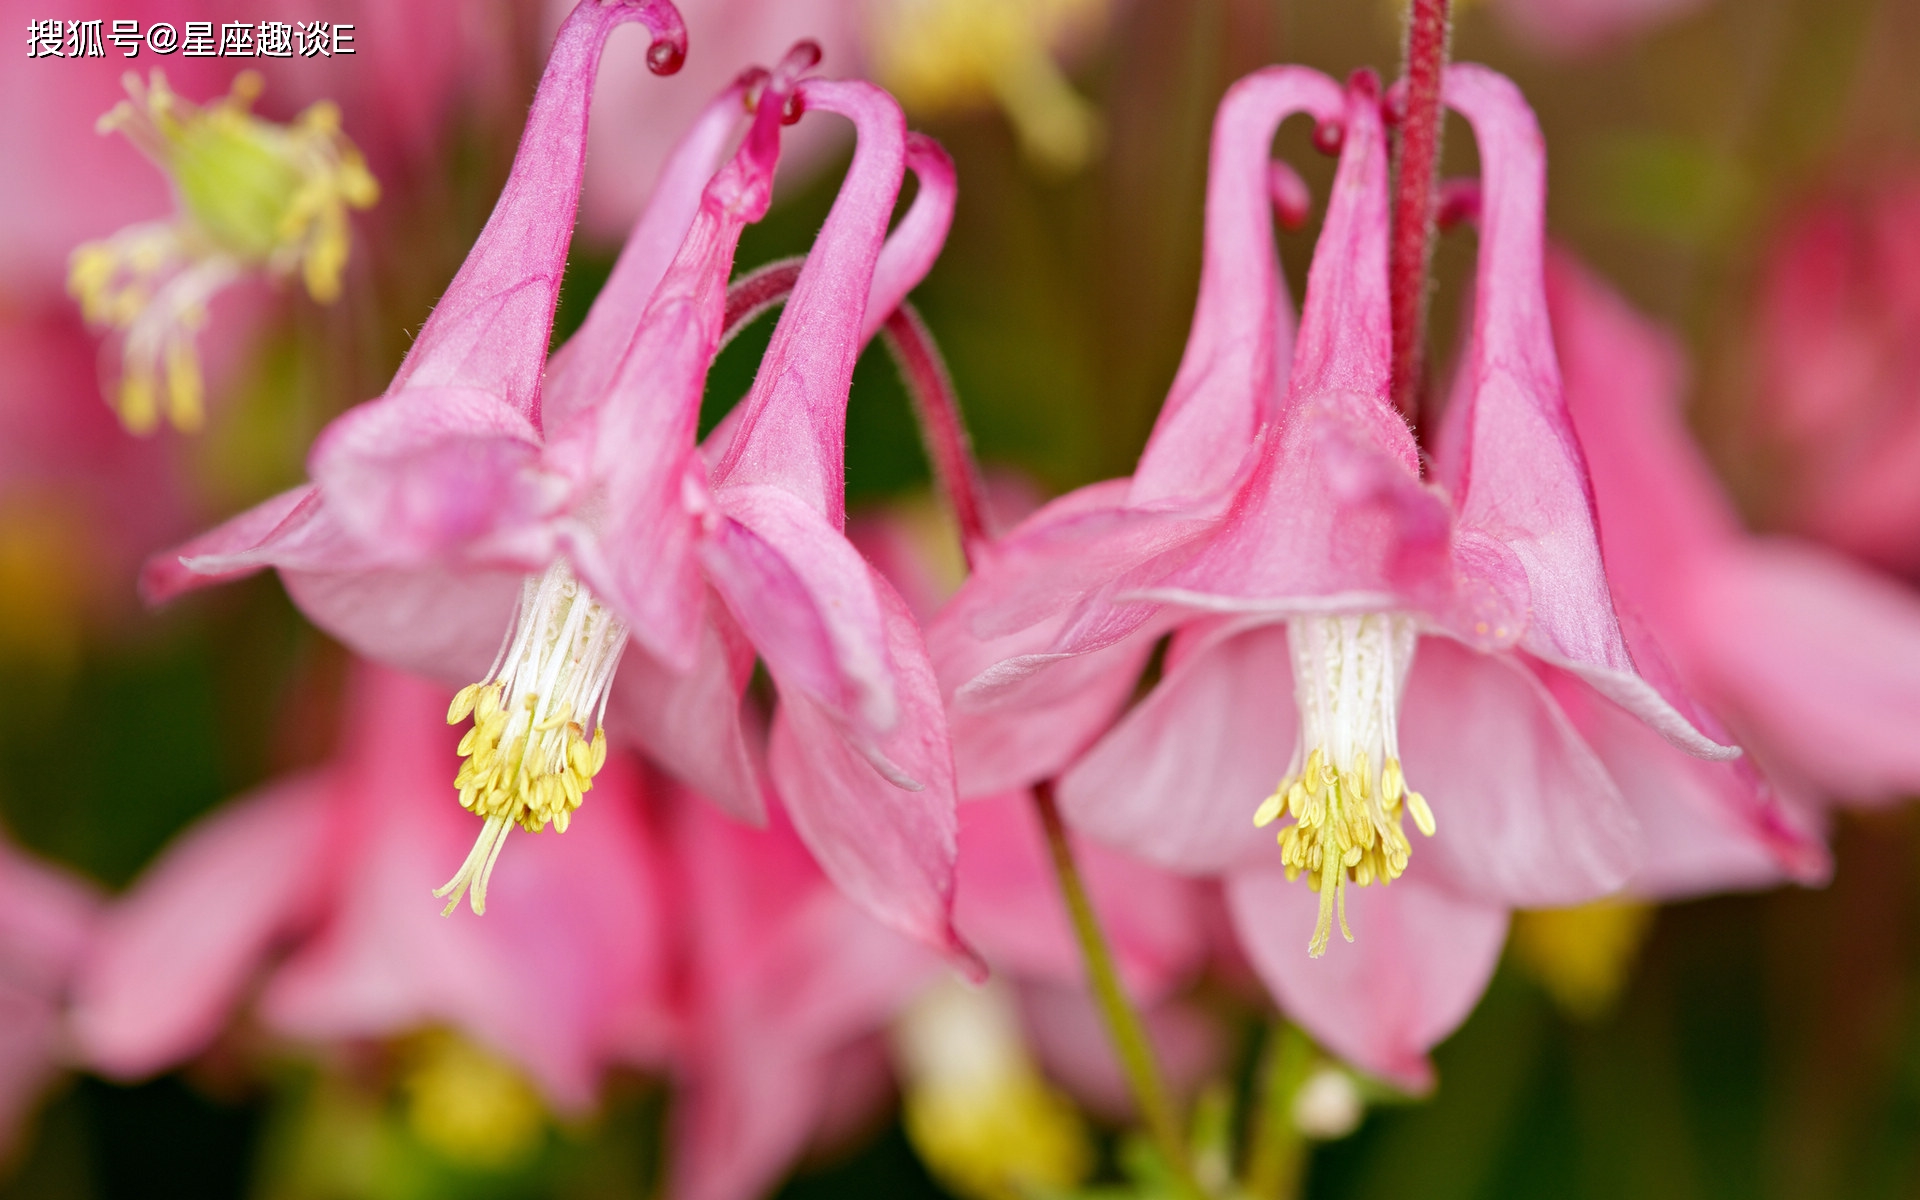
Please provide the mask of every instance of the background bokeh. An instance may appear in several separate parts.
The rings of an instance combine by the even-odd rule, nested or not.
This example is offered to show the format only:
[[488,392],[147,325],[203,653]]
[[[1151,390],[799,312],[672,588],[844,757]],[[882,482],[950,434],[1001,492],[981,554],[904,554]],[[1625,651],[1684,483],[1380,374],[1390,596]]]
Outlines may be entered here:
[[[1920,817],[1899,808],[1838,818],[1834,883],[1662,908],[1611,1009],[1590,1018],[1569,1017],[1520,965],[1509,962],[1468,1024],[1437,1052],[1440,1086],[1431,1101],[1375,1109],[1357,1133],[1317,1151],[1306,1187],[1312,1197],[1899,1197],[1920,1195]],[[1550,228],[1648,313],[1679,331],[1693,357],[1692,422],[1756,528],[1784,526],[1796,445],[1768,434],[1760,297],[1770,252],[1801,215],[1920,171],[1920,5],[1908,0],[1723,0],[1576,55],[1525,39],[1490,0],[1463,5],[1454,50],[1518,80],[1540,116],[1550,151]],[[1387,0],[1130,0],[1067,60],[1074,85],[1102,115],[1104,148],[1076,172],[1036,167],[994,107],[918,120],[957,160],[962,196],[947,251],[915,299],[946,353],[980,454],[1057,490],[1129,471],[1180,356],[1197,281],[1208,124],[1220,93],[1236,76],[1271,61],[1396,71],[1399,13]],[[70,481],[0,494],[0,814],[16,841],[110,889],[123,888],[174,834],[225,799],[330,752],[345,655],[300,619],[270,576],[149,613],[132,600],[132,555],[113,545]],[[598,1121],[556,1127],[538,1154],[505,1171],[461,1168],[406,1140],[353,1080],[378,1064],[287,1062],[261,1073],[242,1030],[190,1070],[131,1087],[77,1076],[55,1089],[12,1157],[0,1197],[623,1196],[643,1194],[658,1154],[659,1086],[638,1076],[618,1081]],[[216,379],[211,427],[197,442],[165,436],[132,452],[163,461],[141,550],[300,479],[305,445],[325,418],[378,391],[488,211],[544,48],[543,13],[492,7],[486,83],[456,101],[430,150],[399,156],[378,221],[361,222],[346,301],[327,310],[276,298],[269,333]],[[857,373],[848,431],[849,504],[873,504],[925,490],[928,474],[902,390],[877,350]],[[804,1165],[784,1197],[941,1195],[892,1122]],[[742,240],[742,267],[805,251],[838,183],[833,166],[788,185],[773,213]],[[1450,346],[1474,242],[1466,230],[1440,242],[1434,346]],[[772,322],[766,318],[724,352],[709,382],[710,420],[745,389]],[[617,247],[583,237],[569,267],[559,334],[580,320]],[[35,107],[43,73],[68,68],[9,54],[3,125],[54,120]],[[1322,197],[1333,168],[1294,124],[1279,145]],[[1317,224],[1280,238],[1296,297]],[[1446,173],[1472,172],[1471,139],[1450,125]],[[373,1157],[364,1180],[337,1158],[346,1145]],[[17,378],[3,379],[9,410],[30,402]]]

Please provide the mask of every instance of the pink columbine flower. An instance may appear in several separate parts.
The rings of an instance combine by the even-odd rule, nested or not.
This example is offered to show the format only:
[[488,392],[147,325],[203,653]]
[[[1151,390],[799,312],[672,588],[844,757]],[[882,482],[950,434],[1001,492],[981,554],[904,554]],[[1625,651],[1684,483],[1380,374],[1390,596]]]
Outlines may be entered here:
[[668,1043],[664,938],[655,859],[638,803],[638,773],[619,763],[604,774],[605,799],[582,817],[583,837],[535,839],[497,872],[496,889],[511,902],[487,921],[442,922],[420,902],[425,881],[471,837],[466,817],[445,801],[445,778],[455,761],[455,734],[444,725],[447,690],[364,662],[349,679],[340,747],[328,764],[276,780],[206,817],[178,838],[109,912],[79,974],[72,1021],[85,1061],[112,1078],[140,1077],[187,1061],[210,1046],[248,996],[265,1028],[306,1043],[395,1036],[428,1024],[449,1024],[516,1064],[562,1110],[581,1111],[594,1103],[603,1071],[613,1061],[656,1061]]
[[[490,223],[383,397],[346,414],[320,436],[310,460],[313,483],[280,496],[155,564],[146,579],[154,596],[273,565],[311,618],[363,653],[450,680],[466,680],[448,719],[475,718],[456,785],[486,826],[467,861],[443,891],[483,909],[487,876],[511,826],[564,828],[605,756],[605,709],[659,760],[737,815],[757,818],[762,795],[739,704],[757,651],[783,698],[772,736],[771,770],[800,830],[831,876],[860,902],[922,938],[951,945],[952,766],[936,688],[911,617],[841,536],[844,405],[859,347],[932,263],[952,212],[952,170],[935,145],[906,135],[897,105],[870,84],[794,80],[813,58],[801,49],[771,77],[749,77],[715,102],[683,143],[584,327],[542,378],[546,342],[576,201],[589,90],[598,49],[614,24],[640,18],[655,28],[660,64],[678,59],[677,22],[663,3],[579,6],[559,36],[513,174]],[[790,104],[850,116],[861,138],[852,168],[784,313],[752,392],[703,454],[693,440],[706,371],[722,332],[727,279],[740,229],[764,212]],[[922,176],[922,194],[883,254],[887,223],[908,164]],[[740,148],[717,174],[710,172],[750,87],[757,108]]]
[[[1509,907],[1572,904],[1619,888],[1639,865],[1638,827],[1614,783],[1553,694],[1562,688],[1626,710],[1688,752],[1722,759],[1735,753],[1703,736],[1635,669],[1605,584],[1586,472],[1563,405],[1542,288],[1544,161],[1539,132],[1516,88],[1484,68],[1452,68],[1446,98],[1480,136],[1485,212],[1471,347],[1437,447],[1432,478],[1423,477],[1420,448],[1388,398],[1386,151],[1370,79],[1348,91],[1299,68],[1267,69],[1234,86],[1216,120],[1202,291],[1187,354],[1136,475],[1057,500],[1000,542],[930,635],[953,700],[965,791],[1034,779],[1065,768],[1060,800],[1079,827],[1168,867],[1226,876],[1236,926],[1257,967],[1291,1014],[1355,1062],[1410,1081],[1424,1079],[1423,1051],[1465,1016],[1497,960]],[[1341,162],[1312,270],[1290,376],[1283,371],[1290,330],[1272,251],[1267,148],[1277,121],[1298,110],[1344,126]],[[1162,680],[1099,744],[1080,754],[1114,716],[1155,639],[1171,631]],[[1318,959],[1349,904],[1361,933],[1357,953]],[[1287,815],[1278,853],[1253,832]],[[1045,729],[1053,744],[997,734],[1011,725]],[[1433,842],[1416,853],[1401,827],[1406,814]]]
[[1920,724],[1920,596],[1830,551],[1792,537],[1749,535],[1681,421],[1678,403],[1686,384],[1685,360],[1675,343],[1571,258],[1559,254],[1548,262],[1548,295],[1571,414],[1594,477],[1609,576],[1624,611],[1638,619],[1686,688],[1727,720],[1766,777],[1744,764],[1709,764],[1687,759],[1615,719],[1586,728],[1641,817],[1649,849],[1635,889],[1657,897],[1823,876],[1825,849],[1809,833],[1831,802],[1882,802],[1920,790],[1920,745],[1910,732]]

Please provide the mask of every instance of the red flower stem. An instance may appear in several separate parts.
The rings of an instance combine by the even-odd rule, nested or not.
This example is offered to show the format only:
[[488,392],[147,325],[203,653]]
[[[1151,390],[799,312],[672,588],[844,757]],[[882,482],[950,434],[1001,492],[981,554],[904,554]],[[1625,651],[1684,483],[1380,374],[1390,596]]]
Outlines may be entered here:
[[726,299],[723,329],[719,345],[724,348],[747,324],[776,304],[784,301],[793,290],[805,261],[802,255],[765,264],[729,285]]
[[1442,123],[1441,92],[1443,74],[1448,58],[1450,30],[1450,0],[1409,0],[1403,97],[1404,111],[1400,119],[1391,249],[1390,284],[1393,345],[1392,384],[1395,403],[1410,420],[1417,418],[1424,366],[1423,357],[1428,287],[1436,205],[1436,174],[1440,155]]
[[893,356],[913,404],[935,478],[950,507],[960,531],[963,553],[970,568],[977,549],[991,540],[978,468],[958,405],[957,394],[935,341],[912,305],[903,304],[890,315],[882,329],[882,337]]
[[1045,779],[1032,790],[1055,871],[1088,974],[1088,979],[1140,1113],[1170,1170],[1192,1197],[1204,1194],[1192,1177],[1184,1136],[1142,1021],[1127,995],[1111,950],[1080,873],[1055,797],[1053,781]]
[[[913,406],[937,485],[948,502],[961,534],[962,550],[970,566],[977,548],[992,538],[983,501],[984,490],[958,404],[956,392],[936,342],[915,310],[905,304],[890,314],[880,333],[896,364]],[[745,325],[792,293],[805,258],[790,258],[765,265],[735,281],[728,289],[721,345],[726,345]]]

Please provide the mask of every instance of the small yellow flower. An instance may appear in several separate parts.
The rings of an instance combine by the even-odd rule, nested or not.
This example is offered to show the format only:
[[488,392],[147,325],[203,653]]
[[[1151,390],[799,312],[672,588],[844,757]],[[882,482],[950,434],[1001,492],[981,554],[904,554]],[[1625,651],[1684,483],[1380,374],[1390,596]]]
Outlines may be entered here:
[[318,101],[285,126],[261,119],[249,111],[262,86],[258,74],[241,72],[227,96],[201,107],[179,98],[156,70],[145,84],[132,72],[123,81],[130,97],[99,119],[100,133],[121,132],[168,176],[176,193],[176,211],[170,219],[137,224],[77,248],[71,256],[68,285],[88,322],[122,337],[122,377],[111,401],[129,430],[144,434],[156,428],[162,415],[183,432],[197,429],[204,419],[203,381],[194,341],[213,295],[252,273],[280,279],[298,272],[312,298],[325,304],[337,298],[350,244],[347,211],[372,207],[380,191],[356,147],[340,130],[337,106]]

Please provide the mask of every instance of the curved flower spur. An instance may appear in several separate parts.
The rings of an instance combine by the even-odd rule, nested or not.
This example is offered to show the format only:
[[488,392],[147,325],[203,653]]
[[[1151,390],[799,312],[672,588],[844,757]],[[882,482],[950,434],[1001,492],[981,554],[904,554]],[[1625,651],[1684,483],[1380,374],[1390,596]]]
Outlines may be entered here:
[[[540,369],[573,213],[593,61],[612,24],[656,10],[582,4],[564,27],[500,209],[384,397],[344,415],[318,440],[310,462],[314,483],[271,501],[151,565],[144,582],[153,598],[273,565],[307,615],[366,655],[446,679],[478,682],[455,703],[453,719],[477,716],[461,793],[488,822],[474,854],[446,890],[484,908],[486,872],[512,823],[563,825],[601,758],[600,719],[612,693],[634,737],[738,815],[757,816],[760,797],[738,705],[757,648],[788,699],[823,692],[833,745],[775,756],[775,773],[807,781],[817,754],[836,755],[844,736],[928,795],[885,799],[880,835],[844,850],[833,830],[864,819],[835,809],[873,797],[858,774],[821,798],[827,813],[797,821],[837,882],[913,931],[947,947],[952,852],[951,759],[917,631],[873,618],[852,631],[791,618],[797,612],[869,614],[885,602],[846,577],[838,540],[840,425],[858,347],[929,266],[944,236],[953,198],[951,172],[936,146],[908,136],[892,100],[865,84],[794,81],[818,52],[799,48],[773,77],[750,76],[718,98],[679,147],[607,288],[542,391]],[[860,151],[746,406],[733,459],[767,458],[805,474],[814,522],[768,500],[776,529],[756,542],[754,513],[737,518],[728,499],[767,500],[742,477],[711,488],[693,436],[706,369],[721,335],[728,273],[740,229],[766,209],[781,125],[807,107],[852,113],[862,134]],[[741,595],[726,582],[777,561],[763,546],[795,546],[834,568],[802,562],[778,596]],[[883,253],[886,225],[908,162],[922,175],[922,193]],[[745,97],[756,112],[738,153],[708,180]],[[707,576],[716,576],[721,594],[744,614],[708,602]],[[854,759],[884,794],[899,791]],[[539,185],[563,169],[561,188]]]

